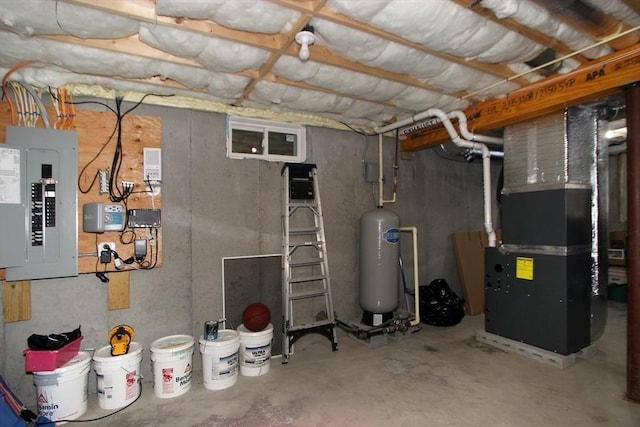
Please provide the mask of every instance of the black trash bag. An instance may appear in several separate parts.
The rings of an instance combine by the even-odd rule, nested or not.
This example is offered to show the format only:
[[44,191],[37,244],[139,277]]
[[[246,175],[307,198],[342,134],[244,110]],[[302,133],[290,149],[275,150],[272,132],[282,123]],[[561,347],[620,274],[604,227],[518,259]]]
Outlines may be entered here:
[[420,320],[425,324],[437,326],[452,326],[457,324],[461,321],[465,314],[464,309],[464,300],[458,297],[456,293],[451,290],[445,279],[435,279],[427,286],[419,286],[419,298]]

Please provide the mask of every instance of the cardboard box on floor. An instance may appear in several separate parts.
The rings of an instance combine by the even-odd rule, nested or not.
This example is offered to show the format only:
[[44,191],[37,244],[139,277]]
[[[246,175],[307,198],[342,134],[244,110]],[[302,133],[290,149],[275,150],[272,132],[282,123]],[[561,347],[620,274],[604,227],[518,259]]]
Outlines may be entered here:
[[[451,236],[459,273],[464,293],[466,314],[469,315],[475,315],[484,313],[484,304],[485,300],[484,291],[484,249],[488,243],[487,233],[483,231],[453,232]],[[500,241],[500,232],[496,231],[497,240]]]

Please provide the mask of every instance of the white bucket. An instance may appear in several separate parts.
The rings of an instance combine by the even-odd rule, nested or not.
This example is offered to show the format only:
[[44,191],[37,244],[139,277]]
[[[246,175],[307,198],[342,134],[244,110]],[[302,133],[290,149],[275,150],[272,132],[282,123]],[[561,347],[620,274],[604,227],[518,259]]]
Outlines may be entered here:
[[154,341],[151,345],[151,354],[152,368],[154,379],[154,389],[155,395],[159,398],[171,398],[180,396],[188,392],[191,386],[192,374],[192,357],[194,349],[194,340],[192,336],[186,335],[172,335]]
[[124,407],[130,404],[139,396],[141,384],[139,380],[141,373],[142,350],[143,348],[142,344],[137,342],[130,342],[128,353],[116,356],[111,356],[111,346],[105,346],[96,351],[93,358],[93,363],[97,378],[97,394],[99,407],[103,409],[116,409]]
[[211,390],[221,390],[230,387],[236,383],[238,374],[238,352],[240,344],[240,338],[238,332],[234,330],[223,329],[218,331],[218,338],[214,340],[206,340],[201,337],[199,342],[202,355],[204,388]]
[[39,415],[46,417],[52,421],[76,419],[84,414],[87,408],[87,398],[88,376],[90,369],[91,355],[87,352],[80,351],[77,355],[62,366],[52,371],[41,371],[33,373],[34,383],[36,387],[37,404]]
[[238,331],[240,336],[240,348],[239,352],[240,368],[240,374],[247,376],[257,376],[266,374],[269,370],[270,366],[271,352],[271,347],[273,336],[273,325],[270,323],[264,330],[257,332],[253,332],[247,329],[243,324],[238,327]]

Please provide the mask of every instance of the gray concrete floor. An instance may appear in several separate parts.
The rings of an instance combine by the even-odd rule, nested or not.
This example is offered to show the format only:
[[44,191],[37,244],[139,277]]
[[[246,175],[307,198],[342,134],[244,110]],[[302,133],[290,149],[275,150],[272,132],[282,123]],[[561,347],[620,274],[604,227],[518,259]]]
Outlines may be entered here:
[[[192,388],[184,395],[170,399],[155,398],[151,382],[145,381],[141,398],[123,411],[91,424],[108,426],[236,426],[534,426],[640,426],[640,404],[625,401],[626,377],[626,304],[610,302],[607,327],[603,336],[596,342],[597,354],[589,359],[578,359],[576,365],[562,369],[488,346],[475,340],[475,333],[483,328],[483,316],[466,317],[459,325],[447,328],[423,326],[420,331],[377,348],[371,348],[340,331],[338,351],[332,353],[329,341],[319,335],[308,335],[298,341],[288,364],[283,365],[280,359],[273,359],[268,374],[257,377],[239,376],[236,384],[225,390],[213,391],[203,388],[201,372],[194,372]],[[103,416],[112,412],[98,408],[96,395],[89,395],[89,409],[81,419]]]

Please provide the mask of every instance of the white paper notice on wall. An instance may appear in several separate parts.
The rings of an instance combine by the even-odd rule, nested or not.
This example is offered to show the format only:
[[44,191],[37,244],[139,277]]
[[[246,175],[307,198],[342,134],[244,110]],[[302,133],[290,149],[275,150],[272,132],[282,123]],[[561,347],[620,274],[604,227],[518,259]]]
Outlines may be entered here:
[[7,204],[21,204],[20,170],[20,150],[15,148],[0,147],[0,203]]
[[161,148],[153,148],[145,147],[143,153],[144,166],[143,167],[143,179],[146,181],[162,181],[161,170]]

